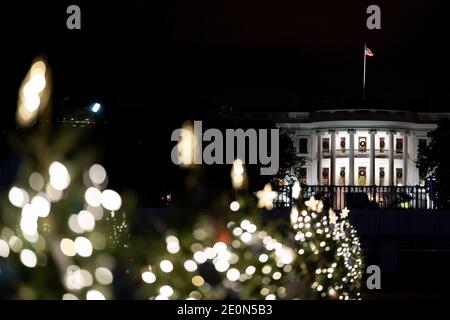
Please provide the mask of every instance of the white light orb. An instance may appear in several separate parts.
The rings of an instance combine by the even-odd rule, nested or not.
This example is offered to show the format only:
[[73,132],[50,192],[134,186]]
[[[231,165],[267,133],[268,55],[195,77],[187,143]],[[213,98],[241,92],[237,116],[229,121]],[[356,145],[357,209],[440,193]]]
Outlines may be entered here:
[[29,199],[29,197],[26,191],[20,188],[14,187],[10,189],[8,196],[11,203],[13,205],[17,207],[21,208],[26,204],[28,203]]
[[8,243],[2,239],[0,239],[0,257],[7,258],[9,256],[10,250]]
[[95,277],[98,282],[103,285],[110,285],[113,281],[113,275],[111,271],[107,268],[103,267],[100,267],[95,270]]
[[101,206],[95,207],[88,205],[86,208],[87,211],[91,212],[97,222],[103,218],[104,211],[103,213],[103,207]]
[[248,266],[245,271],[246,275],[250,276],[254,274],[256,272],[256,268],[253,266]]
[[77,218],[78,225],[85,231],[89,232],[94,230],[95,226],[95,218],[89,211],[83,210],[78,213]]
[[29,180],[29,184],[32,189],[37,192],[41,191],[44,187],[45,183],[43,176],[39,173],[38,172],[34,172],[30,175]]
[[218,242],[214,244],[213,248],[218,255],[224,253],[227,249],[227,245],[225,243],[221,242]]
[[162,271],[166,273],[170,273],[173,269],[173,264],[168,260],[162,260],[160,263],[160,267]]
[[79,300],[77,296],[73,294],[69,293],[65,293],[62,298],[62,300]]
[[226,275],[228,279],[229,280],[233,282],[238,280],[240,276],[240,272],[235,268],[232,268],[228,270]]
[[24,105],[25,109],[29,112],[33,112],[37,110],[39,107],[41,101],[39,96],[36,92],[32,92],[32,88],[28,84],[24,86]]
[[101,204],[101,202],[102,192],[98,189],[94,187],[90,187],[86,190],[85,195],[85,201],[91,206],[95,207],[99,207]]
[[84,231],[80,226],[78,223],[78,216],[79,215],[75,214],[70,215],[70,216],[68,220],[68,225],[72,232],[79,234],[83,233]]
[[155,282],[156,281],[156,277],[154,273],[150,271],[145,271],[147,272],[143,272],[141,276],[144,282],[150,284]]
[[66,238],[65,238],[61,240],[60,244],[60,248],[64,255],[71,257],[75,256],[76,255],[75,244],[73,240]]
[[120,196],[117,192],[107,189],[109,190],[104,190],[101,195],[101,205],[106,209],[111,211],[115,211],[119,210],[122,204],[122,200]]
[[197,265],[195,261],[189,259],[184,262],[184,268],[189,272],[193,272],[197,270]]
[[11,236],[8,242],[9,246],[12,251],[17,253],[21,251],[23,247],[23,243],[21,239],[15,236]]
[[201,264],[207,261],[207,257],[205,253],[201,251],[198,251],[194,253],[193,257],[196,262],[200,264]]
[[231,201],[230,208],[231,210],[235,212],[239,210],[240,206],[239,202],[235,201],[233,201],[232,203]]
[[90,272],[86,270],[82,269],[78,271],[81,285],[83,287],[88,287],[92,286],[93,282],[93,278]]
[[22,231],[25,235],[32,236],[36,234],[38,226],[37,223],[38,216],[36,214],[34,209],[32,205],[28,204],[27,204],[23,207],[22,211],[20,223],[20,227]]
[[68,187],[70,183],[70,177],[69,173],[67,169],[62,163],[55,161],[50,165],[49,169],[50,179],[50,183],[54,189],[62,191]]
[[63,191],[61,190],[57,190],[53,188],[50,182],[46,184],[45,191],[50,201],[55,202],[57,202],[61,200],[63,196]]
[[222,259],[218,259],[214,265],[217,271],[220,272],[225,272],[230,266],[230,265],[227,260]]
[[36,214],[40,217],[47,217],[50,211],[50,203],[47,199],[40,195],[36,195],[31,201],[31,206],[32,206],[35,213]]
[[173,288],[168,285],[163,285],[159,290],[160,295],[169,298],[174,293]]
[[103,166],[102,166],[99,164],[95,164],[91,166],[88,173],[90,179],[94,184],[99,185],[103,184],[105,181],[107,176],[106,171]]
[[33,74],[28,84],[31,85],[31,90],[36,93],[40,93],[45,88],[46,84],[46,82],[45,75],[41,73]]
[[104,296],[100,291],[96,290],[89,290],[86,295],[86,299],[89,300],[106,300]]
[[37,258],[36,254],[32,251],[28,249],[25,249],[21,251],[20,255],[20,259],[23,264],[24,265],[29,268],[33,268],[36,266],[37,262]]
[[88,239],[84,237],[77,237],[75,240],[75,249],[77,254],[82,257],[87,257],[91,256],[93,249],[92,245],[89,239]]
[[241,236],[241,240],[245,243],[247,243],[251,241],[252,240],[252,236],[251,233],[247,232],[244,232]]

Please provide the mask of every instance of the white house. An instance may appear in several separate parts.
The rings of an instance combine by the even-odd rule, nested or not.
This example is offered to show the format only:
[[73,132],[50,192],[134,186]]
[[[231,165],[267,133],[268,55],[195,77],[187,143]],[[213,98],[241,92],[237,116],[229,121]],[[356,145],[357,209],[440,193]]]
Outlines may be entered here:
[[277,123],[277,127],[287,129],[299,154],[307,160],[306,167],[300,178],[305,185],[366,186],[412,186],[424,184],[424,177],[420,177],[415,164],[418,152],[418,146],[430,142],[426,134],[436,128],[438,119],[450,117],[450,113],[422,113],[392,110],[352,109],[345,110],[327,110],[311,112],[294,112],[288,113]]

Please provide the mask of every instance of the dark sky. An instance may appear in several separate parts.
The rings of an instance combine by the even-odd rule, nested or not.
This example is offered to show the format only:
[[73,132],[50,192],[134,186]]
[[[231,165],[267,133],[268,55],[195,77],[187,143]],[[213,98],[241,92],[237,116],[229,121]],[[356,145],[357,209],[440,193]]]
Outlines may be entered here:
[[[122,1],[14,1],[15,9],[7,12],[11,19],[6,30],[6,49],[11,70],[8,101],[14,104],[17,88],[31,61],[38,54],[46,55],[53,69],[56,101],[65,95],[82,103],[98,97],[107,102],[116,111],[134,108],[154,111],[200,110],[226,106],[238,110],[263,110],[312,109],[336,106],[361,106],[362,58],[363,42],[367,42],[375,56],[368,61],[367,80],[367,95],[371,105],[385,109],[394,106],[416,109],[445,109],[449,90],[448,70],[450,6],[446,0],[422,1],[280,1],[211,1],[159,1],[130,0]],[[82,12],[82,31],[70,31],[65,28],[66,6],[74,3],[80,5]],[[366,7],[370,4],[380,5],[382,13],[382,30],[369,31],[365,26]]]

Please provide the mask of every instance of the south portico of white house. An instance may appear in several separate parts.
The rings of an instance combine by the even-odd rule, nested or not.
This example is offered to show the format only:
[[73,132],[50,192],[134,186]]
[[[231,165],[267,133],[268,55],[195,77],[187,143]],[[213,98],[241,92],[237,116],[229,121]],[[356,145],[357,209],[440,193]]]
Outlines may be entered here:
[[415,163],[417,159],[419,144],[429,144],[429,139],[426,135],[437,127],[437,121],[441,118],[450,117],[449,113],[419,113],[402,111],[382,110],[358,110],[329,110],[310,112],[290,112],[282,121],[277,123],[278,128],[287,129],[299,155],[303,156],[306,161],[304,170],[299,178],[303,184],[310,185],[361,186],[406,186],[423,185],[425,177],[421,177]]

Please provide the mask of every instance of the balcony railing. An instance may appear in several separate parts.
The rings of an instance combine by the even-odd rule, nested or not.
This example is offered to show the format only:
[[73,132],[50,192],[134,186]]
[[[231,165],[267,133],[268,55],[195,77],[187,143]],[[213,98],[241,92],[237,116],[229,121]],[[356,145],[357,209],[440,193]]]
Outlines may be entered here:
[[[337,210],[341,210],[346,207],[350,209],[392,210],[406,210],[415,209],[426,210],[435,209],[435,205],[433,200],[427,187],[423,186],[307,186],[302,188],[302,192],[304,199],[308,199],[313,196],[317,199],[321,199],[326,207],[331,207]],[[282,186],[277,189],[278,196],[274,203],[275,207],[290,207],[293,203],[291,186]]]

